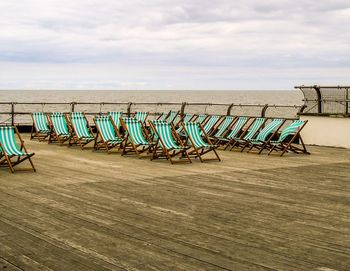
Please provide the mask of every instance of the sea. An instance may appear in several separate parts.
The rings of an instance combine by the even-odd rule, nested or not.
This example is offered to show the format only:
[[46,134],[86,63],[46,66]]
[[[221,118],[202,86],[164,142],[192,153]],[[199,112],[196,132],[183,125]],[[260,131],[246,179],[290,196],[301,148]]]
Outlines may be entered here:
[[[247,115],[256,116],[260,115],[262,108],[266,103],[272,105],[267,112],[274,117],[295,117],[299,107],[291,108],[275,107],[274,105],[282,105],[299,106],[303,104],[302,100],[303,96],[301,92],[296,90],[253,91],[227,91],[211,90],[213,91],[187,90],[170,91],[150,90],[0,90],[0,123],[5,123],[9,122],[10,115],[3,113],[11,111],[11,105],[2,103],[10,102],[20,103],[15,105],[16,119],[15,123],[30,123],[30,115],[22,114],[39,111],[49,112],[60,111],[67,112],[71,110],[70,102],[84,103],[122,103],[118,105],[76,105],[75,110],[93,113],[102,113],[110,111],[121,111],[126,112],[126,104],[121,104],[131,102],[135,104],[132,107],[131,111],[147,111],[156,113],[165,112],[171,110],[180,110],[180,105],[173,106],[169,105],[162,105],[162,103],[201,103],[224,104],[236,104],[232,109],[232,115]],[[227,106],[213,105],[190,105],[186,107],[188,113],[226,114],[227,110]],[[42,105],[37,105],[19,104],[22,103],[34,103],[43,103]],[[66,105],[60,104],[53,105],[44,103],[66,103]],[[153,105],[139,104],[141,103],[158,103]]]

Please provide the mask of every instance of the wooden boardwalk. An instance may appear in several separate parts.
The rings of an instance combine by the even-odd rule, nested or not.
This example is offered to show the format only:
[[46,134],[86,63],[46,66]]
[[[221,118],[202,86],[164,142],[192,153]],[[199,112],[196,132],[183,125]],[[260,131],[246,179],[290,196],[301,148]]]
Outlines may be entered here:
[[217,162],[171,165],[164,161],[152,161],[130,157],[121,157],[117,154],[95,153],[85,150],[57,146],[26,140],[29,149],[36,152],[34,160],[39,172],[23,171],[24,163],[13,176],[4,168],[0,168],[0,270],[208,270],[315,270],[319,271],[350,270],[350,150],[330,148],[310,147],[311,155],[288,155],[284,157],[249,154],[234,152],[220,152],[224,162]]

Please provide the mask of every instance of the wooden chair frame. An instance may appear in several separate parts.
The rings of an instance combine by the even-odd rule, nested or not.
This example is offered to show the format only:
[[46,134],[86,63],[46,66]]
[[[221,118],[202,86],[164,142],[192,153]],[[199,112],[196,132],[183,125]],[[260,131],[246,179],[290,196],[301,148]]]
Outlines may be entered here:
[[[274,151],[282,151],[280,155],[281,156],[282,156],[287,152],[291,151],[295,153],[300,154],[301,153],[310,155],[310,152],[308,152],[305,145],[300,133],[307,123],[307,119],[305,122],[291,138],[289,141],[283,142],[282,141],[279,145],[271,144],[271,141],[266,144],[265,149],[269,150],[268,155],[269,155]],[[302,148],[297,147],[292,143],[299,137],[299,138]]]
[[43,133],[37,129],[33,115],[32,113],[31,116],[33,123],[32,125],[30,138],[31,140],[36,139],[40,140],[38,141],[42,141],[46,140],[46,138],[50,136],[50,126],[47,120],[47,116],[45,115],[49,130],[47,133]]
[[84,112],[82,112],[82,116],[83,116],[86,122],[88,130],[90,131],[90,133],[93,137],[91,138],[79,138],[79,137],[75,128],[72,122],[70,113],[65,115],[68,126],[68,129],[71,135],[71,136],[69,139],[68,146],[77,145],[79,145],[82,151],[86,145],[93,141],[94,141],[94,135],[93,131],[88,121]]
[[[254,142],[250,141],[247,142],[249,143],[245,146],[250,148],[248,150],[247,152],[249,153],[251,150],[256,149],[258,150],[258,154],[262,154],[261,153],[270,141],[271,140],[275,137],[283,125],[286,121],[285,118],[280,125],[272,132],[266,141],[260,143],[263,143],[261,144],[255,144]],[[244,149],[243,147],[242,152]]]
[[[54,143],[58,143],[58,144],[62,145],[67,141],[69,141],[72,136],[71,132],[70,135],[66,137],[64,136],[58,135],[56,132],[50,115],[48,115],[47,118],[49,123],[50,129],[50,134],[48,142],[48,144]],[[68,129],[69,131],[69,126],[68,121],[65,114],[64,115],[67,123]]]
[[[3,151],[0,151],[0,166],[8,166],[11,173],[14,173],[14,167],[19,164],[28,159],[34,172],[36,172],[36,169],[33,163],[31,158],[36,153],[28,153],[23,140],[20,135],[16,126],[14,126],[14,129],[17,136],[21,144],[20,149],[22,151],[27,155],[24,157],[14,155],[10,155],[12,156],[7,155],[3,148],[1,142],[0,145],[0,149]],[[17,158],[17,160],[13,162],[13,158]]]
[[[231,132],[236,124],[240,117],[245,117],[243,116],[239,116],[235,118],[235,119],[228,128],[226,132],[227,133],[224,133],[222,138],[216,138],[216,142],[215,140],[214,144],[222,145],[226,145],[231,139],[228,139],[227,137]],[[247,119],[245,123],[243,125],[241,129],[237,134],[237,135],[241,135],[244,128],[247,124],[250,121],[251,117],[247,117]]]
[[[139,121],[141,125],[142,129],[142,133],[144,137],[148,142],[148,145],[136,144],[133,139],[130,135],[130,133],[123,119],[121,118],[120,122],[125,132],[124,139],[124,144],[122,154],[121,153],[122,156],[135,153],[140,158],[144,157],[140,154],[147,152],[147,154],[150,154],[153,150],[154,145],[153,144],[150,139],[149,135],[146,128],[143,123]],[[140,150],[139,146],[140,147],[142,148]]]
[[[212,146],[211,148],[207,148],[203,147],[201,148],[197,148],[195,145],[195,143],[187,130],[185,124],[182,124],[183,128],[187,135],[187,137],[191,142],[191,146],[193,149],[187,154],[190,156],[195,155],[195,158],[199,158],[201,162],[216,160],[221,161],[221,159],[218,154],[216,150],[219,146],[220,145],[214,145],[211,140],[209,136],[205,133],[203,126],[199,123],[200,130],[202,131],[205,138],[208,144]],[[202,156],[210,152],[213,151],[216,157],[217,158],[208,158],[204,159]]]
[[[189,146],[185,146],[185,145],[177,134],[174,125],[171,123],[168,124],[171,126],[172,135],[173,135],[176,142],[182,148],[180,149],[167,149],[165,144],[154,124],[150,121],[149,122],[151,128],[157,136],[158,138],[156,143],[155,144],[152,155],[151,160],[152,161],[156,159],[164,159],[169,160],[171,164],[182,162],[186,162],[192,163],[192,162],[187,151],[191,147]],[[175,161],[172,159],[180,155],[179,160]],[[187,160],[180,160],[184,157],[188,159]]]
[[94,147],[94,151],[100,150],[103,149],[107,151],[107,153],[111,153],[111,150],[116,147],[118,147],[118,151],[119,151],[123,148],[123,144],[125,140],[120,134],[119,130],[118,130],[116,125],[111,116],[108,116],[115,131],[118,138],[122,139],[123,140],[119,143],[113,143],[109,141],[105,141],[103,138],[102,133],[99,126],[96,123],[96,117],[94,118],[94,122],[96,126],[97,132],[95,136]]

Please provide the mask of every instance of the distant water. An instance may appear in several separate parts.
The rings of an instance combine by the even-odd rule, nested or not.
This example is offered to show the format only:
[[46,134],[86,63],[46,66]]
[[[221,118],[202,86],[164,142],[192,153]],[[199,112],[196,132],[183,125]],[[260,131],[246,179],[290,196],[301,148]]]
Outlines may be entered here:
[[27,91],[0,90],[0,101],[19,102],[69,102],[73,101],[80,102],[186,102],[205,102],[218,103],[267,104],[300,105],[302,102],[302,94],[298,91],[144,91],[107,91],[103,90],[85,91],[80,90],[68,91],[57,91],[53,90],[47,91]]
[[[131,102],[138,103],[148,102],[157,103],[175,102],[180,103],[184,102],[195,103],[253,104],[302,105],[302,94],[297,91],[107,91],[103,90],[87,91],[57,91],[53,90],[47,91],[24,91],[0,90],[0,102],[41,102],[45,103],[50,102],[64,103],[77,102],[93,102],[98,103],[102,102],[123,103]],[[38,111],[51,112],[58,111],[67,112],[71,110],[70,105],[15,105],[15,112],[33,112]],[[74,110],[97,114],[98,113],[112,111],[121,111],[126,112],[127,105],[77,105]],[[197,106],[187,106],[185,112],[189,113],[226,114],[228,106]],[[170,110],[180,110],[180,106],[158,105],[132,105],[132,111],[166,112]],[[296,117],[297,108],[278,108],[270,107],[267,112],[267,116],[282,117]],[[253,107],[235,106],[231,111],[231,115],[243,115],[260,116],[262,107]],[[31,123],[30,116],[18,114],[15,118],[15,122],[20,123]],[[11,110],[9,105],[0,105],[0,112],[8,112]],[[0,115],[0,123],[9,122],[9,115]]]

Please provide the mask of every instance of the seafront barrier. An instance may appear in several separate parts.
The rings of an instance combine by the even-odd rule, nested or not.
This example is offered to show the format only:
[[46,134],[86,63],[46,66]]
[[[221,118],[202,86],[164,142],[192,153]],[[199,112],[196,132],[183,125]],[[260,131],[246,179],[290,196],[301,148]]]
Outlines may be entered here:
[[295,119],[304,110],[305,106],[293,105],[255,104],[213,103],[189,103],[185,102],[179,103],[136,103],[132,102],[124,103],[117,103],[103,102],[99,103],[89,102],[69,102],[65,103],[59,102],[38,102],[34,103],[12,102],[0,102],[0,124],[9,124],[23,126],[27,126],[32,124],[30,115],[34,112],[42,112],[47,113],[59,111],[62,112],[75,112],[80,111],[84,112],[87,116],[92,118],[93,116],[106,113],[110,111],[122,111],[126,116],[138,111],[145,111],[149,112],[151,116],[156,116],[160,114],[171,110],[178,111],[182,114],[188,113],[195,114],[235,115],[258,117],[278,117],[290,119]]

